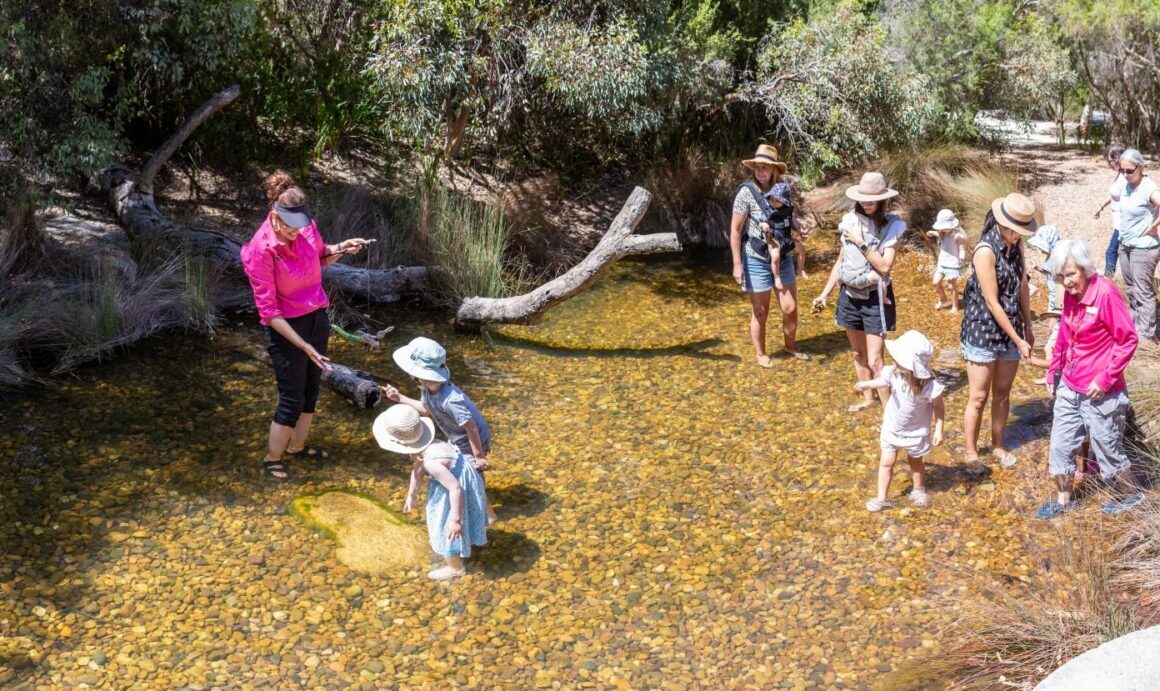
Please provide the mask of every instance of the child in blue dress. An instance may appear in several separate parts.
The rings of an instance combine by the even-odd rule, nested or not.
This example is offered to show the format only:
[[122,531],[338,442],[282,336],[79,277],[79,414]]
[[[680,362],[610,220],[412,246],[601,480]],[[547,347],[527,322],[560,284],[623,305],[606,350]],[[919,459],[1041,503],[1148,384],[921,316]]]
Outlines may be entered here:
[[464,559],[471,556],[472,547],[485,545],[487,528],[486,505],[482,478],[475,466],[452,444],[434,439],[434,423],[430,418],[422,417],[410,405],[393,405],[377,417],[371,430],[379,445],[386,450],[409,455],[414,462],[403,511],[408,514],[415,506],[423,476],[429,476],[426,503],[426,519],[430,544],[434,552],[445,558],[445,564],[429,572],[428,577],[433,580],[442,581],[460,577],[466,573]]
[[[414,378],[420,389],[420,398],[416,399],[405,396],[395,387],[389,385],[381,388],[389,400],[410,406],[422,416],[431,416],[439,429],[480,472],[488,470],[491,437],[488,424],[473,401],[458,387],[450,381],[450,372],[446,365],[446,351],[440,344],[429,338],[419,337],[393,352],[393,358],[398,366]],[[497,520],[495,513],[487,503],[489,524]]]

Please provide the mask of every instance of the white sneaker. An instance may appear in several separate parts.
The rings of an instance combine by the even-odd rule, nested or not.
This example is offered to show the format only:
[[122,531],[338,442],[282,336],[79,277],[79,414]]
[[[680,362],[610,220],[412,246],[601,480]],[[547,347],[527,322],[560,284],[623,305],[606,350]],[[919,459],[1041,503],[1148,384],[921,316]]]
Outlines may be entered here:
[[465,575],[465,568],[459,569],[454,568],[448,565],[446,565],[433,570],[428,573],[428,578],[437,581],[444,581],[453,579]]
[[879,512],[886,508],[893,507],[893,503],[889,501],[878,500],[877,498],[867,501],[866,505],[866,509],[871,512]]
[[910,500],[916,507],[923,508],[928,508],[931,502],[928,493],[924,490],[913,490],[910,494]]

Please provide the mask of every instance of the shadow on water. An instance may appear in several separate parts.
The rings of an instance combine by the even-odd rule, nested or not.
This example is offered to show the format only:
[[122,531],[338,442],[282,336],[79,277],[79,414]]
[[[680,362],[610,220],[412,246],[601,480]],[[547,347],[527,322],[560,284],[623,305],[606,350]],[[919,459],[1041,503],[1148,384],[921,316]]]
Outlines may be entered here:
[[552,345],[529,338],[495,332],[488,333],[495,340],[514,347],[529,349],[542,354],[566,357],[621,357],[644,358],[683,356],[700,359],[721,360],[735,362],[741,360],[737,355],[702,352],[722,345],[726,342],[719,338],[710,338],[692,342],[651,347],[605,348],[589,348]]
[[540,559],[542,551],[538,543],[522,534],[491,528],[488,531],[488,544],[480,549],[478,557],[473,556],[471,560],[472,566],[481,570],[490,578],[504,578],[528,572]]
[[551,495],[522,483],[505,487],[492,487],[487,490],[489,500],[500,505],[496,511],[499,517],[504,520],[520,516],[533,516],[539,514],[553,502]]
[[924,464],[926,468],[926,480],[928,489],[933,492],[944,492],[952,490],[957,486],[962,485],[968,488],[972,488],[990,481],[993,472],[991,468],[985,465],[972,468],[964,463],[951,466],[932,463],[928,461]]

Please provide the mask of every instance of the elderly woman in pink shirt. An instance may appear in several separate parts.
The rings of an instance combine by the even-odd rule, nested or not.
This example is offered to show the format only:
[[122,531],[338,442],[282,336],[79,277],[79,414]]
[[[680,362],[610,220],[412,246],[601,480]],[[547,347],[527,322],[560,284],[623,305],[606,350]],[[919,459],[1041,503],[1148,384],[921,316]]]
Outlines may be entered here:
[[1122,444],[1129,404],[1123,372],[1137,348],[1138,339],[1131,315],[1117,286],[1100,274],[1084,242],[1073,238],[1059,242],[1050,254],[1049,265],[1065,291],[1059,332],[1046,378],[1048,387],[1055,399],[1048,467],[1056,483],[1057,499],[1044,504],[1035,515],[1045,519],[1055,518],[1073,508],[1072,489],[1076,468],[1075,457],[1086,437],[1090,437],[1091,449],[1099,465],[1101,478],[1119,490],[1119,497],[1102,505],[1104,513],[1119,514],[1143,500],[1143,496],[1135,492],[1130,475],[1130,463]]
[[283,456],[321,458],[322,452],[306,445],[318,397],[321,371],[331,369],[326,356],[329,326],[326,308],[330,305],[322,286],[322,268],[336,262],[341,255],[358,253],[367,242],[361,238],[349,239],[334,245],[326,244],[307,211],[305,194],[284,171],[276,171],[265,179],[265,186],[271,209],[266,219],[241,251],[242,262],[252,288],[261,323],[267,327],[270,353],[277,381],[279,401],[269,433],[268,453],[263,462],[265,473],[274,480],[290,480],[289,467]]

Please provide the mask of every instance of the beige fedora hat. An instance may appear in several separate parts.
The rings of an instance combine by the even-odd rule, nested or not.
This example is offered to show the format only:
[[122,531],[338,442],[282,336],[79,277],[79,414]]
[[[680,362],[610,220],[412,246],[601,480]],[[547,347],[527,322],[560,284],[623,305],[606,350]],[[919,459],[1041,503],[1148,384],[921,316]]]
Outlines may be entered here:
[[744,166],[752,170],[757,163],[764,163],[778,169],[782,175],[787,172],[788,166],[779,160],[777,149],[770,145],[760,144],[753,158],[741,161]]
[[1034,202],[1020,193],[1014,192],[1002,198],[995,199],[992,203],[992,211],[996,220],[999,224],[1027,237],[1033,236],[1038,226],[1035,216],[1036,208]]
[[410,406],[403,404],[396,404],[377,416],[372,426],[372,433],[378,444],[384,449],[404,454],[414,454],[422,451],[434,441],[434,423],[430,418],[422,417]]
[[847,197],[855,201],[879,201],[898,196],[899,192],[888,187],[884,176],[881,172],[872,171],[863,174],[858,184],[848,187],[845,193]]

